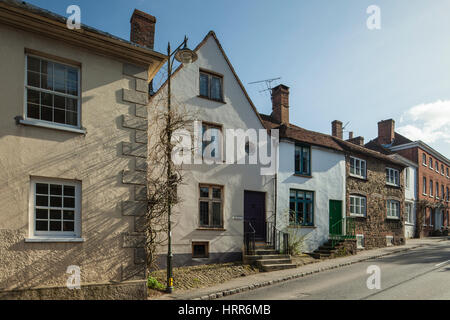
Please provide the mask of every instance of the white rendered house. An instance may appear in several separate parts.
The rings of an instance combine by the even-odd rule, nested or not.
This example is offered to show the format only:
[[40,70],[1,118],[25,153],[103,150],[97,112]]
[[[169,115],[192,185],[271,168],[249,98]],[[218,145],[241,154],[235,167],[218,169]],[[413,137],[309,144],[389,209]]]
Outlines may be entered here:
[[[184,165],[184,172],[183,184],[178,187],[178,194],[183,202],[174,208],[173,223],[172,229],[174,262],[175,266],[241,260],[243,255],[244,220],[252,220],[258,240],[265,240],[265,221],[274,213],[274,175],[262,175],[262,168],[268,166],[257,164],[248,164],[228,163],[230,153],[228,149],[233,142],[227,138],[226,133],[230,130],[254,130],[268,137],[267,131],[264,127],[261,119],[221,46],[214,32],[210,31],[194,51],[198,56],[198,60],[191,64],[180,66],[173,74],[171,84],[173,107],[188,112],[200,125],[200,132],[211,136],[201,139],[193,158],[202,164]],[[149,105],[149,116],[158,108],[158,104],[167,96],[167,86],[163,85],[152,98]],[[163,246],[160,250],[162,266],[167,248]],[[212,152],[206,151],[211,144],[215,144]],[[214,160],[214,164],[205,164],[205,160]],[[246,150],[253,153],[250,149],[246,144]],[[150,132],[152,124],[149,117]]]
[[342,149],[331,136],[301,128],[289,123],[289,88],[281,85],[272,90],[273,111],[271,116],[262,115],[268,129],[280,128],[279,165],[277,176],[277,210],[276,221],[277,229],[289,233],[292,242],[300,238],[304,239],[302,251],[310,253],[329,240],[330,226],[339,221],[345,217],[345,192],[346,188],[345,179],[345,157]]

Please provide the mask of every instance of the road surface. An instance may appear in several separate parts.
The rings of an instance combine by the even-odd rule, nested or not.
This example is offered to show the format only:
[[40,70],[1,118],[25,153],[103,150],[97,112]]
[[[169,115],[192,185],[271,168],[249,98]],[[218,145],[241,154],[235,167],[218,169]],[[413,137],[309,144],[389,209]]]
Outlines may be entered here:
[[[386,300],[409,299],[427,300],[432,299],[441,299],[450,300],[450,241],[447,240],[428,246],[411,250],[406,252],[366,261],[339,268],[321,272],[286,282],[222,298],[224,300],[313,300],[336,299],[349,299],[353,300],[366,299]],[[368,289],[367,281],[371,274],[366,273],[369,266],[378,266],[380,271],[380,289]],[[369,282],[375,285],[375,280]]]

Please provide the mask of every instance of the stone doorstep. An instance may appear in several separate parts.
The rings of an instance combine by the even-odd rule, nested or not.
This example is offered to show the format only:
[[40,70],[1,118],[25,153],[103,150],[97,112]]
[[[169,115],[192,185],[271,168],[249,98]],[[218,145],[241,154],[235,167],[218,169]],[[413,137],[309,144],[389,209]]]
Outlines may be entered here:
[[[310,275],[316,273],[350,265],[361,262],[390,255],[407,251],[432,244],[433,243],[423,243],[421,244],[417,244],[410,247],[405,248],[401,248],[382,253],[375,254],[360,258],[352,261],[339,263],[321,267],[314,269],[314,270],[291,275],[286,276],[271,280],[235,288],[229,289],[224,290],[210,294],[201,296],[202,297],[191,298],[191,300],[211,300],[226,296],[253,290],[260,288],[287,281]],[[357,257],[357,255],[347,256],[350,257]],[[334,260],[325,260],[329,262]],[[438,241],[445,241],[445,239]]]

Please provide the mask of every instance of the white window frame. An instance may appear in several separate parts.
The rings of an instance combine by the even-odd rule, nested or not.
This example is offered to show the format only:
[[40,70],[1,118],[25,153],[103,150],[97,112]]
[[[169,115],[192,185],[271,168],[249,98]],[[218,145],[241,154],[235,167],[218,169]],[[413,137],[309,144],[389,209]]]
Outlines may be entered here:
[[[351,176],[359,178],[366,179],[367,175],[367,164],[366,160],[351,156],[350,159],[350,176]],[[353,163],[354,173],[352,173],[352,165]],[[364,166],[364,171],[363,169]]]
[[[401,210],[400,206],[400,202],[396,200],[388,200],[386,201],[387,217],[389,219],[394,219],[399,220],[400,218],[400,210]],[[397,215],[393,215],[392,212],[395,207],[395,205],[398,205]]]
[[364,239],[364,235],[362,234],[356,234],[356,239],[357,249],[364,249],[365,247]]
[[[350,216],[357,217],[366,217],[367,215],[367,199],[365,196],[355,195],[350,195],[349,204],[350,202]],[[354,207],[354,208],[358,207],[360,210],[360,211],[364,210],[364,213],[356,213],[352,212],[352,207]],[[360,201],[359,202],[359,205],[356,205],[356,200]],[[354,205],[352,206],[352,197],[354,201]],[[364,200],[364,207],[362,204],[361,200]]]
[[429,196],[432,197],[433,197],[433,194],[434,184],[433,180],[429,180],[428,185],[429,183]]
[[405,210],[406,224],[413,225],[414,223],[414,203],[412,202],[406,201],[405,204]]
[[437,199],[441,198],[439,197],[440,193],[439,187],[439,183],[438,180],[435,184],[436,188],[435,193],[435,198]]
[[[32,177],[30,180],[29,213],[29,236],[26,242],[80,242],[84,241],[81,237],[81,182],[73,180],[68,180],[48,178],[42,178]],[[72,209],[75,213],[74,222],[74,232],[54,231],[36,231],[36,217],[35,213],[36,205],[36,184],[40,183],[45,184],[51,184],[71,186],[75,187],[75,208]],[[48,208],[51,208],[49,203]]]
[[[80,66],[75,65],[48,58],[34,54],[26,53],[25,56],[25,64],[24,97],[24,110],[22,123],[32,125],[41,125],[50,128],[56,128],[72,130],[74,129],[77,130],[81,129],[81,70]],[[74,96],[69,94],[57,92],[57,91],[40,88],[33,87],[28,85],[28,57],[32,57],[38,59],[55,63],[73,68],[78,70],[78,77],[77,81],[78,85],[78,96]],[[32,118],[28,118],[28,108],[27,89],[29,89],[54,95],[58,95],[66,98],[77,99],[77,126],[50,121]]]
[[393,168],[387,167],[386,168],[386,184],[392,186],[400,186],[400,174],[399,170]]
[[435,162],[435,171],[439,173],[439,163],[436,159]]
[[410,190],[410,169],[408,166],[405,170],[405,185],[406,189]]
[[423,177],[423,183],[422,190],[423,188],[422,193],[423,195],[427,195],[428,186],[428,182],[426,178],[427,177]]
[[427,163],[427,158],[426,154],[423,154],[422,157],[422,162],[423,166],[427,167],[428,166]]

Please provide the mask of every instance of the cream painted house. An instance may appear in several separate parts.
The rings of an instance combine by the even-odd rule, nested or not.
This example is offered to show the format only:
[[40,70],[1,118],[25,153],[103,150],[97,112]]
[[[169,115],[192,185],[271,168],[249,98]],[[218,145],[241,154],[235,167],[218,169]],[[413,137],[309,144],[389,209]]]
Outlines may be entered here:
[[[145,296],[145,282],[139,281],[126,287],[126,280],[145,280],[145,267],[140,218],[145,212],[146,204],[145,186],[147,126],[145,106],[148,100],[148,83],[166,60],[165,56],[152,50],[153,43],[141,43],[139,34],[134,34],[136,44],[122,40],[83,25],[81,30],[68,30],[64,18],[19,1],[1,0],[0,5],[0,57],[3,62],[0,67],[1,112],[0,131],[0,297],[16,297],[10,290],[33,289],[52,286],[56,291],[41,291],[40,297],[110,298],[141,297]],[[135,10],[131,24],[142,26],[154,32],[155,17]],[[82,290],[70,290],[65,287],[69,276],[79,266]],[[113,281],[121,287],[112,291],[101,285]]]
[[[174,208],[172,233],[174,261],[174,266],[230,261],[242,259],[244,228],[244,220],[252,220],[255,227],[257,240],[265,240],[265,222],[274,214],[274,175],[261,175],[261,169],[265,166],[258,164],[230,164],[225,160],[230,153],[228,149],[232,140],[217,138],[217,153],[211,155],[219,162],[212,165],[206,164],[194,164],[183,167],[183,184],[178,187],[178,194],[183,203]],[[211,130],[213,136],[223,134],[224,138],[228,129],[255,129],[267,135],[261,119],[229,61],[215,34],[211,30],[195,50],[199,59],[192,64],[181,66],[172,77],[172,85],[173,107],[189,114],[200,123],[200,130]],[[163,85],[152,98],[149,105],[149,118],[152,111],[157,112],[160,103],[167,94],[167,86]],[[161,266],[165,263],[167,247],[160,247]],[[203,157],[195,151],[195,158]],[[149,153],[153,151],[150,147]]]

